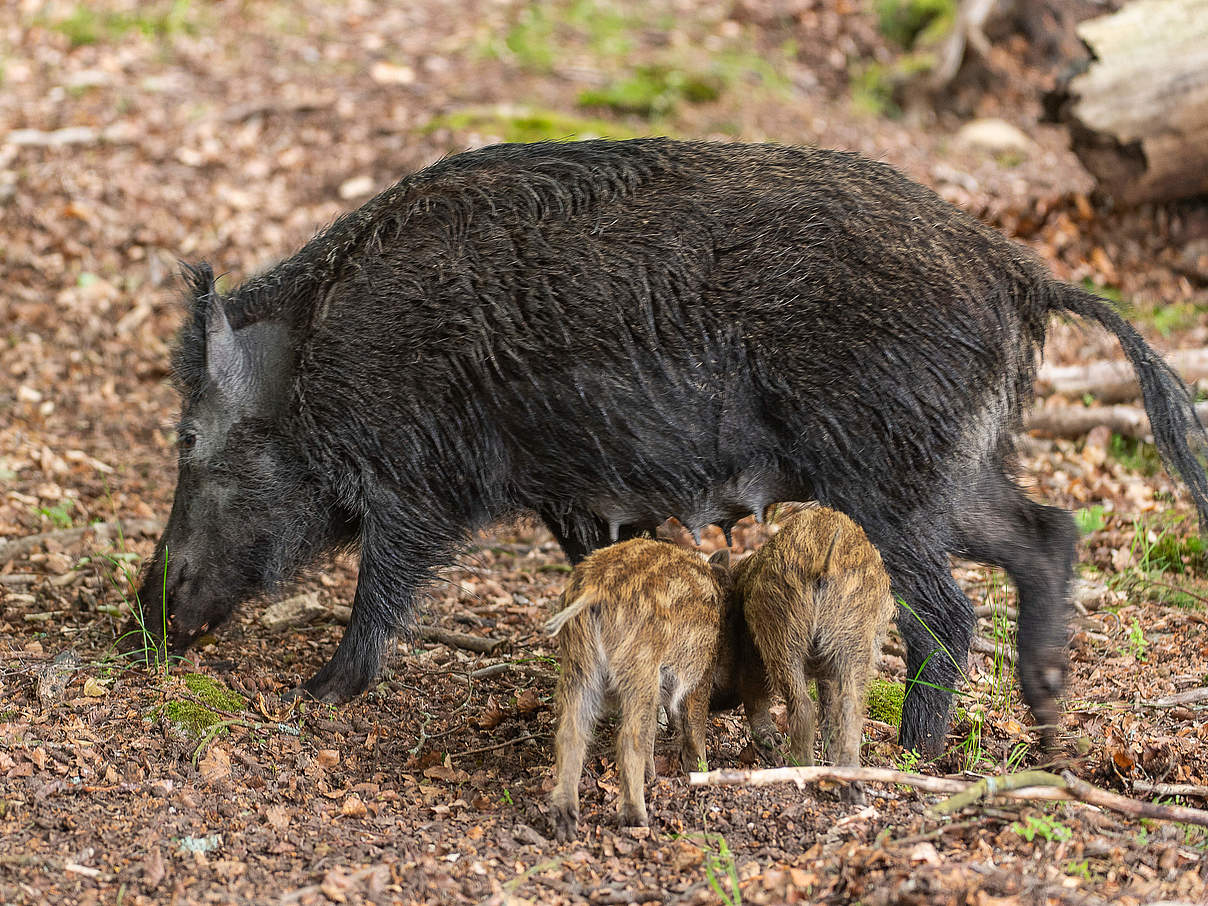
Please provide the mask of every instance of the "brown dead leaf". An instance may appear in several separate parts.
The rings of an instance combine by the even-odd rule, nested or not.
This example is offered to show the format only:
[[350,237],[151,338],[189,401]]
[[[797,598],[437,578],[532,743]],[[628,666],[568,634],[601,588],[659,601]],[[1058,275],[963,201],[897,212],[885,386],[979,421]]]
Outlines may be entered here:
[[354,793],[345,798],[341,806],[341,814],[346,817],[357,818],[364,818],[367,813],[367,808],[361,797]]
[[280,805],[269,805],[265,811],[265,818],[271,827],[280,833],[284,833],[288,828],[290,824],[290,815],[289,810]]
[[107,696],[110,693],[105,684],[94,677],[88,677],[85,681],[83,688],[83,692],[85,696],[99,698]]
[[542,707],[535,689],[529,688],[523,690],[517,695],[516,702],[516,709],[519,714],[527,714],[534,713]]
[[341,758],[339,751],[334,749],[321,749],[316,755],[315,760],[317,764],[326,769],[332,768],[340,762]]
[[331,900],[340,903],[347,902],[348,894],[354,890],[356,885],[356,881],[338,869],[334,869],[326,874],[320,884],[320,891]]
[[153,848],[144,859],[142,865],[143,883],[148,887],[154,889],[161,883],[166,875],[166,868],[161,851],[157,848]]
[[502,721],[505,715],[503,711],[496,702],[494,696],[490,696],[486,705],[476,721],[478,728],[485,730],[492,730]]
[[199,768],[202,779],[209,785],[227,779],[231,773],[231,760],[225,748],[215,744],[208,750],[199,763]]

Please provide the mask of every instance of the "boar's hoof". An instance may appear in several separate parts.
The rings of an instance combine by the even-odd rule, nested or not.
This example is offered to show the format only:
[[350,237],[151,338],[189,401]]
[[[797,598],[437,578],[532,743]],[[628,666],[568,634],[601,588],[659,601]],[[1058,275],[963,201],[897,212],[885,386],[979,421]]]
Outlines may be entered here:
[[295,700],[308,701],[313,701],[330,704],[343,704],[354,698],[356,693],[346,694],[333,682],[320,688],[313,680],[301,686],[292,689],[282,694],[282,700],[287,703]]
[[553,805],[550,812],[550,821],[554,837],[557,842],[563,843],[576,840],[578,813],[576,809]]

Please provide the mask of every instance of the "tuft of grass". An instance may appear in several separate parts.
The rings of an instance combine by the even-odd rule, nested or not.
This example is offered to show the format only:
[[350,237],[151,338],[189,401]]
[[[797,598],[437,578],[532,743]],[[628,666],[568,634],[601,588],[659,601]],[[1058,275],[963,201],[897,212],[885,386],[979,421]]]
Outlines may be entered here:
[[950,30],[955,20],[956,0],[875,0],[873,8],[877,17],[879,29],[884,36],[906,49],[919,45],[933,44]]
[[[702,832],[703,841],[704,865],[707,880],[711,888],[720,901],[728,906],[741,906],[742,899],[735,857],[723,835],[719,833]],[[728,878],[730,890],[726,890],[722,883],[722,878]]]
[[1080,534],[1084,536],[1102,530],[1106,523],[1104,518],[1105,508],[1097,504],[1090,507],[1081,508],[1074,512],[1074,517]]
[[508,142],[566,141],[575,139],[604,138],[624,139],[638,137],[636,133],[622,125],[599,119],[578,117],[543,109],[470,108],[435,117],[420,130],[427,134],[444,127],[456,133],[475,133],[485,138]]
[[1134,617],[1128,630],[1128,650],[1138,662],[1146,660],[1146,655],[1145,653],[1148,643],[1144,635],[1143,629],[1138,619]]
[[1137,439],[1113,433],[1109,445],[1108,454],[1127,469],[1149,477],[1157,475],[1163,468],[1160,456],[1154,445]]
[[1009,709],[1015,684],[1015,673],[1012,662],[1005,653],[1016,649],[1016,628],[1007,615],[1006,583],[1003,574],[997,570],[991,577],[985,600],[992,608],[992,634],[995,647],[992,663],[992,687],[990,693],[990,708],[1005,710]]
[[686,71],[660,64],[648,64],[635,67],[629,76],[597,89],[591,89],[581,92],[577,101],[580,106],[590,108],[605,108],[617,113],[648,118],[670,114],[681,102],[703,103],[715,100],[721,95],[725,82],[719,73]]
[[869,716],[876,720],[896,726],[900,726],[905,692],[905,684],[873,678],[867,691],[867,704]]
[[196,31],[196,23],[190,15],[191,0],[170,0],[172,2],[142,3],[132,11],[116,11],[98,10],[85,3],[78,4],[68,16],[50,23],[50,27],[67,36],[73,47],[117,41],[131,33],[138,32],[149,38],[160,40]]

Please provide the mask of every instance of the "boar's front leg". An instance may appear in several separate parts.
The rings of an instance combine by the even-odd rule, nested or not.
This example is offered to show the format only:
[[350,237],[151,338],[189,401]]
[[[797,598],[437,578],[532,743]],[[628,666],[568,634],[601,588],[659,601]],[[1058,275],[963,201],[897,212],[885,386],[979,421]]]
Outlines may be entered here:
[[927,757],[935,757],[943,752],[952,697],[964,677],[975,623],[972,605],[952,577],[946,552],[930,555],[909,547],[905,536],[898,543],[901,547],[883,546],[881,552],[895,592],[905,604],[898,612],[898,626],[907,648],[907,688],[899,737],[900,744]]
[[419,584],[417,566],[413,553],[401,542],[367,521],[362,530],[361,551],[357,585],[349,622],[333,656],[301,689],[292,691],[291,697],[304,694],[316,700],[331,703],[346,702],[364,692],[375,680],[382,665],[387,646],[396,633],[410,620],[414,588]]

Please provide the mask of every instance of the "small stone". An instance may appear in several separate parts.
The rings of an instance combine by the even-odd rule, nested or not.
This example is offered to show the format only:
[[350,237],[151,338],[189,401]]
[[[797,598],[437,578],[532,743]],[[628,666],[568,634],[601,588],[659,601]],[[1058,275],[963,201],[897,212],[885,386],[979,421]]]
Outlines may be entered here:
[[954,137],[957,143],[980,148],[993,154],[1012,152],[1024,154],[1032,152],[1036,146],[1034,141],[1019,129],[1006,121],[996,118],[986,118],[971,121],[960,128]]

